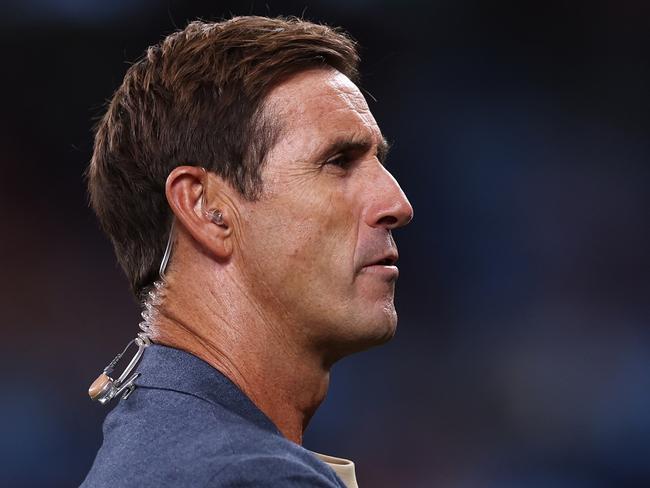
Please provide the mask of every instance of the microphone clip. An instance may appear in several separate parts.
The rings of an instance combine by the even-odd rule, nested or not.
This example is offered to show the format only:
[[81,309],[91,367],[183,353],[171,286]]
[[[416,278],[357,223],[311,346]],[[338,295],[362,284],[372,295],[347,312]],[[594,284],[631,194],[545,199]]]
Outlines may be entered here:
[[[115,397],[122,394],[122,399],[126,399],[132,393],[136,386],[134,382],[140,373],[131,374],[133,370],[142,357],[144,351],[151,343],[149,338],[143,331],[127,344],[122,352],[117,355],[106,367],[93,383],[89,387],[88,394],[93,401],[97,401],[102,405],[107,403]],[[115,367],[122,357],[133,343],[137,346],[137,351],[122,373],[116,380],[108,375],[114,371]]]

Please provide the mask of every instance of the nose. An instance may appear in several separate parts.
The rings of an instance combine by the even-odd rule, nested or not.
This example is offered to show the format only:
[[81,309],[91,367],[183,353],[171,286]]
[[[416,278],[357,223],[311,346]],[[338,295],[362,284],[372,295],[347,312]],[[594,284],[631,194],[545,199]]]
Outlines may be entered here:
[[390,172],[384,167],[380,165],[380,174],[377,180],[372,181],[372,192],[373,197],[370,205],[367,210],[366,219],[367,224],[372,227],[382,227],[386,229],[395,229],[406,225],[413,219],[413,209],[410,203],[399,184]]

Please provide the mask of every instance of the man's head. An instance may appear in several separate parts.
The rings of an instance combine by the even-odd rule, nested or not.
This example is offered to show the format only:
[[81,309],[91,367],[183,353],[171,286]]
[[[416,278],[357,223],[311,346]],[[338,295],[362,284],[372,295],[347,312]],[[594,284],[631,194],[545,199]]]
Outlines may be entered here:
[[356,84],[357,56],[352,40],[329,28],[302,21],[248,17],[215,24],[194,23],[148,51],[147,58],[131,68],[98,129],[95,153],[89,173],[91,200],[136,293],[155,281],[173,214],[179,229],[170,271],[210,284],[215,280],[229,280],[268,320],[281,319],[303,343],[336,350],[338,356],[391,338],[396,320],[393,302],[396,250],[390,230],[408,223],[413,211],[397,183],[382,165],[388,147]]
[[357,76],[358,57],[354,43],[349,37],[330,28],[296,19],[273,19],[261,17],[237,17],[227,21],[214,23],[192,22],[183,30],[168,36],[160,44],[150,47],[143,58],[131,66],[97,127],[94,153],[88,173],[91,203],[105,232],[110,236],[119,262],[128,277],[133,292],[138,295],[158,277],[158,269],[171,223],[171,214],[165,198],[165,182],[172,169],[180,164],[202,166],[223,178],[248,199],[256,199],[262,187],[260,174],[267,150],[274,144],[281,127],[281,121],[267,117],[262,105],[265,95],[278,82],[296,72],[316,66],[330,66],[354,80]]
[[272,295],[283,308],[282,313],[294,323],[308,324],[308,342],[332,345],[329,349],[342,354],[387,340],[393,335],[396,319],[393,301],[394,287],[397,276],[397,251],[390,230],[404,225],[411,219],[412,209],[397,183],[383,166],[387,145],[360,91],[348,77],[333,69],[313,69],[298,73],[274,88],[267,97],[268,107],[283,121],[284,129],[276,144],[269,150],[263,171],[264,191],[257,203],[244,203],[246,218],[242,219],[242,255],[248,263],[255,262],[250,280],[253,291]]

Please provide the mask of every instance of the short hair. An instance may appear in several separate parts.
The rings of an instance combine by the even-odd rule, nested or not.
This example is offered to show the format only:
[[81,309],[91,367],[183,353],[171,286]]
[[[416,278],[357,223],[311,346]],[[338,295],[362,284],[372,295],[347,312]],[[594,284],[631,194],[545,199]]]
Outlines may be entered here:
[[129,68],[120,87],[116,90],[96,128],[94,151],[87,173],[90,202],[104,231],[111,239],[118,261],[126,275],[133,293],[138,297],[158,278],[158,267],[163,255],[172,217],[165,195],[166,178],[175,166],[186,165],[201,166],[221,176],[249,200],[257,199],[262,188],[261,169],[267,153],[277,140],[282,121],[272,120],[264,109],[264,98],[271,88],[287,77],[300,71],[316,67],[332,67],[357,83],[359,59],[355,41],[341,30],[295,18],[270,18],[255,16],[244,16],[218,22],[193,21],[184,29],[168,36],[158,44],[148,48],[145,55]]

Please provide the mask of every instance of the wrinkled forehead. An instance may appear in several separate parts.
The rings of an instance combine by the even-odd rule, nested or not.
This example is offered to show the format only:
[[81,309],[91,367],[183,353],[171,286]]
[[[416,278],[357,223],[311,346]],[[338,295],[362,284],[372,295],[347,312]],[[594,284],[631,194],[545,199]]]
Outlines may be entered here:
[[378,143],[382,140],[382,135],[364,97],[358,88],[348,77],[331,68],[319,68],[300,72],[273,88],[267,96],[265,103],[266,107],[280,123],[284,134],[302,135],[309,137],[328,138],[334,136],[339,136],[343,133],[371,138]]

